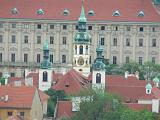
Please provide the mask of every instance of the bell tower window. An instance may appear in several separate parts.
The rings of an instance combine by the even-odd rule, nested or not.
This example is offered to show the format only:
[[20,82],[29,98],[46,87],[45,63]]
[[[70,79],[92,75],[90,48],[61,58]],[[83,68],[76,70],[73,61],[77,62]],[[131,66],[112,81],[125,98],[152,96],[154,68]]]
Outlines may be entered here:
[[101,75],[102,74],[98,73],[96,75],[96,83],[101,83]]
[[88,44],[86,47],[86,54],[88,54]]
[[75,54],[77,54],[77,45],[75,45]]
[[83,54],[83,46],[81,45],[79,49],[80,49],[79,52],[81,54]]
[[47,82],[48,80],[48,74],[45,70],[45,72],[43,72],[43,82]]

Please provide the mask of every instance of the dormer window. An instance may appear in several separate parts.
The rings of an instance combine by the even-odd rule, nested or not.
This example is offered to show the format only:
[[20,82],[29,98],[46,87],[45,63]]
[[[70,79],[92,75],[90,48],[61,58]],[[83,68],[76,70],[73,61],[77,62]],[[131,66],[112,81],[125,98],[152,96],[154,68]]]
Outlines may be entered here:
[[113,14],[113,16],[120,16],[120,14],[119,10],[116,10]]
[[43,15],[44,14],[44,10],[42,9],[38,9],[37,12],[38,15]]
[[88,16],[94,16],[94,10],[91,10],[88,12]]
[[68,16],[70,12],[69,11],[68,9],[64,9],[63,14],[64,16]]
[[142,11],[140,11],[137,16],[139,17],[143,17],[144,16],[144,12]]
[[16,8],[12,8],[11,11],[12,14],[17,14],[18,13],[18,9]]

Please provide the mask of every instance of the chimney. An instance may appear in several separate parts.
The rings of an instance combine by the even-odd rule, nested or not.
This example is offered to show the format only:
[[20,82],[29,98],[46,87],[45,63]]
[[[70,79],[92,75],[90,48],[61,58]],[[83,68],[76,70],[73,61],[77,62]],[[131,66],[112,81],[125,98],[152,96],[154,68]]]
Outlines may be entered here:
[[125,73],[125,77],[127,80],[129,73],[127,70]]
[[8,101],[9,96],[7,95],[5,95],[5,102],[9,102]]

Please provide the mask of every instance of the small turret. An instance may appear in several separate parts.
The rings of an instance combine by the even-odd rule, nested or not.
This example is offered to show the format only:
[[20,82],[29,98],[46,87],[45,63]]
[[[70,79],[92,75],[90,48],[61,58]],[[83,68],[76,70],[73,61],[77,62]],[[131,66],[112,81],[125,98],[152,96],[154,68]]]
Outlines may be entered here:
[[146,94],[151,94],[152,89],[152,85],[149,83],[148,83],[145,88],[146,88]]
[[156,85],[156,87],[159,87],[159,78],[157,77],[156,76],[153,80],[153,81]]

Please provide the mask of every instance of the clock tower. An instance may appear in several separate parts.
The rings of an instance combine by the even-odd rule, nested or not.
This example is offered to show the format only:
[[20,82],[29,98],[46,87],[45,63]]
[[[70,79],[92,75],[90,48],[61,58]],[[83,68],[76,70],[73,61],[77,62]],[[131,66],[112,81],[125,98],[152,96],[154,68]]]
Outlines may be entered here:
[[78,30],[76,34],[74,39],[73,50],[74,51],[73,56],[73,69],[74,69],[82,74],[87,77],[88,77],[88,76],[90,72],[90,61],[89,63],[90,55],[90,44],[91,38],[90,33],[89,35],[86,31],[86,26],[87,20],[85,16],[85,12],[83,4],[83,1],[82,3],[82,7],[80,16],[78,22]]

